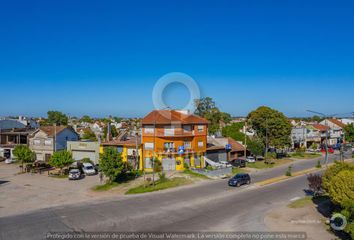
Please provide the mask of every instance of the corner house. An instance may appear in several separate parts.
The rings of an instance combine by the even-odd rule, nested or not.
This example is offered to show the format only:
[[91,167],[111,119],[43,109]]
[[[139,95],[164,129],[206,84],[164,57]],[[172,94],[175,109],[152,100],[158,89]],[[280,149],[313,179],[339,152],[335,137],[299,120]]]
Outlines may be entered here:
[[170,110],[156,110],[151,112],[142,119],[142,132],[143,166],[145,170],[152,170],[152,160],[155,156],[162,164],[163,170],[184,170],[184,165],[197,168],[201,168],[205,167],[204,158],[206,151],[208,127],[208,121],[205,119],[195,115],[190,114],[186,111]]

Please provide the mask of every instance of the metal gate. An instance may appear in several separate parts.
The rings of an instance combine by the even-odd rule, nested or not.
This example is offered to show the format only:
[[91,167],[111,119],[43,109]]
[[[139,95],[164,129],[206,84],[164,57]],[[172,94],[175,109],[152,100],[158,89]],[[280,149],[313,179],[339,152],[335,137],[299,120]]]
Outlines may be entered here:
[[94,151],[83,151],[73,150],[72,153],[73,159],[78,161],[84,159],[84,158],[88,158],[92,161],[95,162],[96,160],[96,155]]
[[200,167],[200,157],[199,156],[195,156],[194,159],[194,166],[196,167]]
[[163,158],[162,161],[162,166],[164,171],[176,170],[176,163],[175,158]]
[[185,158],[184,159],[184,165],[185,163],[188,167],[192,166],[190,164],[190,159],[191,158],[187,157]]

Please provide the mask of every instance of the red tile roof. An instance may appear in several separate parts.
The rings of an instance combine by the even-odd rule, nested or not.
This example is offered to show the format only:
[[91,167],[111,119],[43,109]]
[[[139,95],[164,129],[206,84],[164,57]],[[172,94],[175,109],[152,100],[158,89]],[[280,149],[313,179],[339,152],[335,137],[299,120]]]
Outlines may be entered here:
[[321,131],[325,131],[329,129],[329,127],[321,124],[314,124],[313,127]]
[[327,119],[334,124],[335,124],[340,127],[343,128],[346,126],[346,125],[337,119],[333,119],[335,118],[331,119]]
[[193,114],[189,114],[183,113],[179,111],[173,110],[154,110],[142,119],[142,124],[169,124],[173,123],[188,124],[208,124],[207,120],[201,117],[197,116]]
[[55,126],[57,127],[51,126],[44,126],[40,127],[40,130],[46,133],[49,137],[53,137],[55,132],[56,132],[56,134],[60,133],[62,131],[67,128],[71,129],[70,127],[64,126]]

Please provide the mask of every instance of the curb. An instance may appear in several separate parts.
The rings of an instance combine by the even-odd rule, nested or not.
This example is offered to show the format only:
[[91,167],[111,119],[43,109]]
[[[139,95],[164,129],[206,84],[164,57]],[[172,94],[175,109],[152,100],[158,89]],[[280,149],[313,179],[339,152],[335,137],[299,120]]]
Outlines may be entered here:
[[[292,176],[285,176],[285,175],[272,178],[268,179],[255,183],[256,185],[260,186],[264,186],[282,181],[293,178],[294,177],[302,176],[307,174],[323,170],[327,167],[323,166],[321,168],[317,168],[315,167],[307,169],[292,173]],[[345,159],[344,162],[349,162],[353,161],[353,159]],[[335,163],[329,163],[328,166],[331,166]]]

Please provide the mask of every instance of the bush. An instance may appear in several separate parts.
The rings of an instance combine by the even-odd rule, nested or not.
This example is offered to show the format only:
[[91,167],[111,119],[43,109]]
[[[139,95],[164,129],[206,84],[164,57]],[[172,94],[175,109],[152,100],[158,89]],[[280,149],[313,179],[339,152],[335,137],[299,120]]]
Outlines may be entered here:
[[287,170],[285,174],[285,175],[290,177],[291,175],[292,177],[292,166],[290,165]]
[[316,166],[316,168],[321,168],[322,166],[320,160],[318,160]]
[[309,186],[309,189],[313,191],[315,197],[320,191],[321,193],[322,187],[322,176],[318,174],[309,174],[307,177],[308,182]]
[[340,205],[341,207],[345,207],[345,204],[349,202],[354,202],[354,170],[344,170],[342,171],[341,171],[332,178],[328,187],[328,192],[330,196],[332,201],[336,204]]
[[323,184],[323,188],[327,191],[328,191],[331,184],[331,180],[340,172],[344,170],[354,170],[354,165],[352,164],[345,163],[341,162],[336,162],[336,163],[328,168],[325,172],[322,179]]

